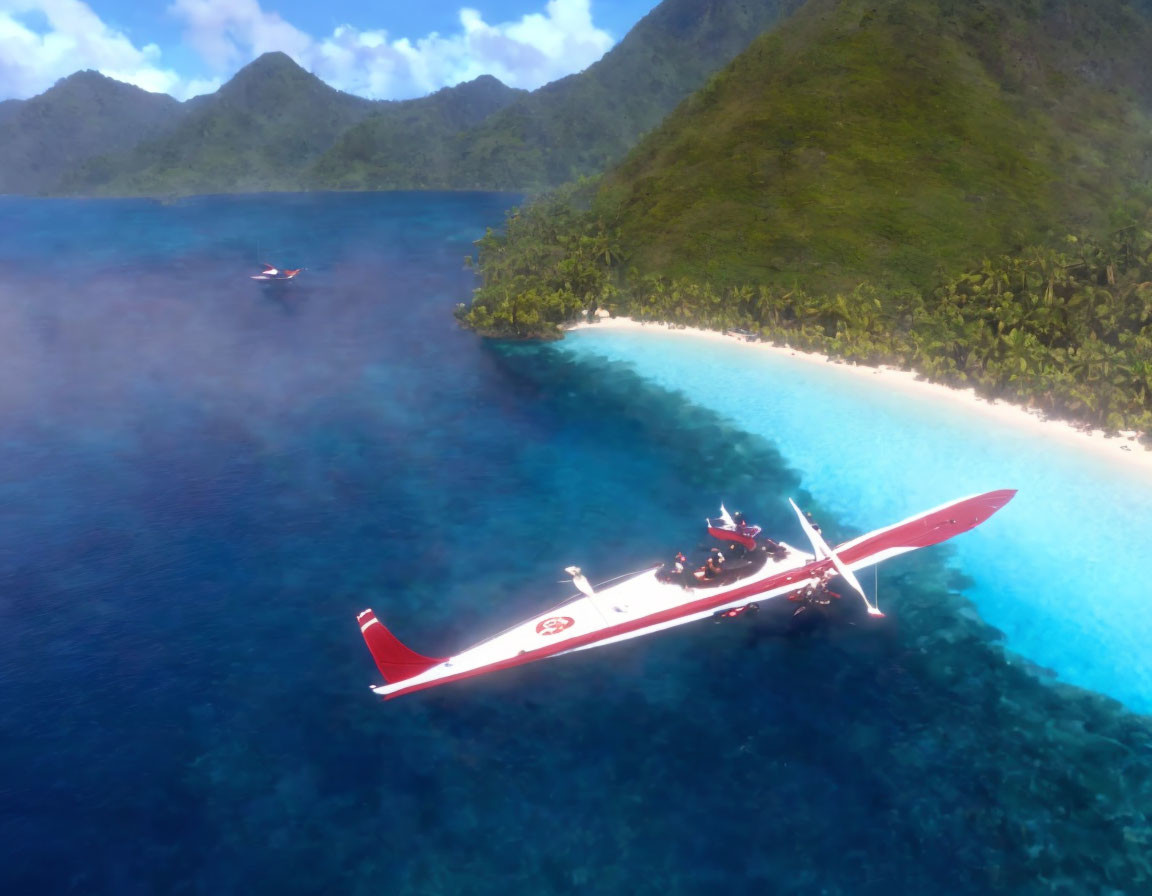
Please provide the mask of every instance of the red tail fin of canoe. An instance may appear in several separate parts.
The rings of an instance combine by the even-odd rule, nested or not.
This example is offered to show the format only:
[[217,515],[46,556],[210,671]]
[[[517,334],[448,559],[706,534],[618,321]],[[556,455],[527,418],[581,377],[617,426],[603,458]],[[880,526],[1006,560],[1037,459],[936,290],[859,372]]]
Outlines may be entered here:
[[386,682],[393,683],[411,678],[431,667],[443,662],[443,659],[426,657],[413,651],[400,642],[376,617],[370,608],[357,615],[357,620],[368,648]]

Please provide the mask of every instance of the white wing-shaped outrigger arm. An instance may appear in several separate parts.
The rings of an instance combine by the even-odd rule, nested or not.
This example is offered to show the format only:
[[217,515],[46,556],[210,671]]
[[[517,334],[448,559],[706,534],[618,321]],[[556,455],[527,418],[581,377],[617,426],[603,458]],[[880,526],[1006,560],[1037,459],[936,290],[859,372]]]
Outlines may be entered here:
[[593,597],[595,593],[593,588],[586,577],[578,566],[569,566],[563,570],[572,577],[572,582],[579,591],[589,597]]
[[840,559],[834,551],[807,519],[796,503],[789,498],[789,502],[797,514],[802,527],[812,544],[817,560],[828,558],[839,575],[843,577],[865,602],[869,615],[880,616],[884,615],[877,607],[871,603],[854,573]]
[[[607,624],[607,620],[602,611],[594,588],[578,566],[569,566],[563,570],[571,576],[571,580],[576,588],[589,599],[590,604]],[[626,606],[616,605],[611,608],[618,613],[626,612]]]
[[815,529],[795,503],[795,502],[789,499],[790,504],[796,512],[802,527],[805,533],[813,546],[815,558],[820,561],[830,556],[831,550],[822,537]]

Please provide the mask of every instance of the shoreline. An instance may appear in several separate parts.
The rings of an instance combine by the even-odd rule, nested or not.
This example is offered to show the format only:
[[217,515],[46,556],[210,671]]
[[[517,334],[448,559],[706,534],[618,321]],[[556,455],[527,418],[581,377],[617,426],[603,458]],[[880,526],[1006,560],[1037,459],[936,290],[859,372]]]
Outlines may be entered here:
[[764,351],[787,356],[803,362],[825,365],[831,364],[853,375],[871,378],[887,387],[940,400],[952,401],[1009,425],[1030,430],[1036,435],[1056,439],[1094,455],[1099,460],[1107,460],[1118,468],[1126,468],[1152,481],[1152,450],[1142,446],[1133,430],[1110,436],[1100,429],[1089,429],[1069,421],[1045,416],[1041,412],[998,399],[987,399],[977,395],[973,388],[958,388],[922,379],[917,373],[886,366],[873,366],[838,360],[825,355],[715,331],[656,322],[643,322],[625,317],[602,318],[593,323],[580,323],[567,327],[565,331],[606,329],[635,331],[660,330],[692,337],[724,342],[745,350]]

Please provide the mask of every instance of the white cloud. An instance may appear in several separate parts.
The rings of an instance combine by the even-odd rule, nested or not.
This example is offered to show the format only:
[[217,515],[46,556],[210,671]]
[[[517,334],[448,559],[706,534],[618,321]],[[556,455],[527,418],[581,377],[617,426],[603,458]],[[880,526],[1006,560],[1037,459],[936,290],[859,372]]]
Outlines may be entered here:
[[510,85],[530,89],[589,66],[613,45],[613,37],[593,24],[588,0],[548,0],[542,12],[527,14],[515,21],[490,25],[476,9],[465,7],[459,11],[459,29],[447,34],[433,32],[420,38],[394,37],[386,31],[340,26],[327,36],[313,37],[261,6],[259,0],[173,0],[168,11],[183,23],[186,41],[212,70],[209,78],[185,78],[163,64],[161,49],[153,43],[138,46],[122,31],[107,24],[83,0],[0,0],[0,98],[32,96],[50,87],[56,80],[86,67],[151,91],[168,93],[182,99],[217,89],[221,81],[261,53],[280,49],[338,89],[375,98],[401,98],[417,96],[488,73]]
[[296,58],[307,55],[314,42],[312,38],[283,20],[276,12],[264,12],[256,0],[176,0],[168,10],[185,24],[185,39],[214,70],[229,73],[262,53],[273,50],[281,50]]
[[175,0],[168,10],[185,23],[186,39],[220,74],[229,73],[237,66],[268,50],[282,50],[337,88],[365,96],[391,98],[415,96],[488,73],[515,87],[533,88],[584,68],[601,57],[614,42],[610,35],[593,24],[588,0],[548,0],[544,12],[529,14],[514,22],[490,25],[475,8],[460,9],[460,31],[444,35],[434,32],[417,39],[395,38],[383,30],[363,30],[343,24],[326,37],[315,39],[281,19],[277,13],[264,11],[257,0]]
[[222,85],[223,80],[218,77],[204,79],[193,78],[184,82],[178,98],[184,99],[214,92]]
[[147,90],[184,95],[187,86],[175,72],[160,66],[160,48],[153,44],[137,47],[124,33],[105,24],[86,3],[75,0],[0,0],[0,98],[9,97],[25,98],[42,92],[60,78],[82,69],[90,68]]

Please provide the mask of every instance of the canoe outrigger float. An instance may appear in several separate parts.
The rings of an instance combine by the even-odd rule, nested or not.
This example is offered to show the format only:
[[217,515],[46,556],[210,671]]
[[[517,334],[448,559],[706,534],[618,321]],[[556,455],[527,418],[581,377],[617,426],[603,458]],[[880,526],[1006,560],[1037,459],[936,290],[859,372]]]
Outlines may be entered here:
[[1012,499],[1015,490],[999,490],[958,500],[851,540],[834,548],[827,545],[818,528],[790,501],[812,546],[811,554],[780,543],[757,544],[758,528],[733,519],[722,509],[721,519],[708,521],[709,533],[741,555],[710,576],[703,570],[676,572],[660,566],[629,575],[601,590],[594,589],[576,566],[566,568],[580,593],[551,610],[520,623],[452,657],[431,658],[412,651],[393,636],[368,608],[357,617],[364,639],[386,683],[371,689],[385,699],[578,650],[603,646],[702,619],[735,615],[771,600],[785,599],[802,603],[799,612],[810,602],[828,604],[826,583],[839,576],[863,599],[871,616],[884,615],[864,591],[853,572],[916,549],[944,542],[981,524]]

